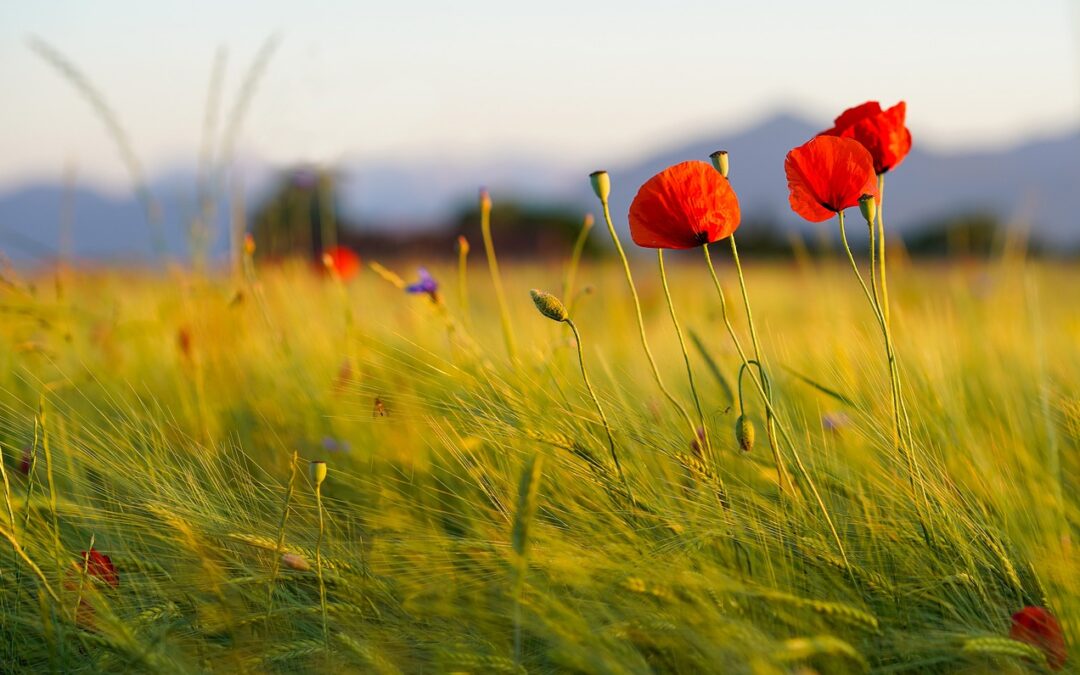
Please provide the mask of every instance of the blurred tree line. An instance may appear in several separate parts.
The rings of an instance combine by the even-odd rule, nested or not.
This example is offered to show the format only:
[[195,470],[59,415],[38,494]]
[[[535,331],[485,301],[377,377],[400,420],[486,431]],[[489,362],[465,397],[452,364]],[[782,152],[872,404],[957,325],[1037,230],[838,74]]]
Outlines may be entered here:
[[[254,213],[250,225],[258,256],[266,258],[306,257],[318,262],[324,249],[341,243],[363,255],[385,258],[447,256],[456,255],[457,236],[462,235],[475,247],[481,246],[479,205],[475,203],[462,207],[440,227],[424,229],[362,227],[338,219],[337,176],[331,171],[304,167],[285,173]],[[525,258],[564,257],[571,249],[583,226],[584,214],[575,207],[539,205],[513,201],[495,202],[491,220],[500,256]],[[1046,248],[1009,229],[997,216],[987,212],[965,212],[934,220],[905,233],[902,241],[909,255],[916,257],[991,256],[1010,246],[1030,254],[1046,253]],[[806,245],[803,234],[785,230],[771,218],[746,214],[737,234],[740,250],[759,257],[787,258]],[[584,256],[593,257],[610,252],[603,223],[597,223],[585,245]],[[836,230],[825,223],[817,232],[817,249],[823,253],[839,253]],[[852,246],[865,250],[865,241]]]

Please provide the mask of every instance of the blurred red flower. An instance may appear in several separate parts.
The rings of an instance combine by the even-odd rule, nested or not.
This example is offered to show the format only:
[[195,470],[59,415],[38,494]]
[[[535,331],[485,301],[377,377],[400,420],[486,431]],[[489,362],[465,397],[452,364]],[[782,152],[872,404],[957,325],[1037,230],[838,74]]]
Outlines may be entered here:
[[342,280],[347,281],[353,278],[359,273],[361,265],[361,259],[355,252],[348,248],[343,246],[335,246],[326,250],[323,255],[324,265]]
[[81,557],[86,567],[86,575],[95,577],[103,581],[110,586],[115,588],[119,586],[119,575],[109,556],[103,554],[92,547],[89,552],[85,551],[81,551]]
[[687,161],[670,167],[650,178],[639,190],[630,207],[629,222],[632,239],[639,246],[650,248],[686,249],[717,241],[731,235],[740,224],[740,211],[737,197],[729,182],[709,164],[699,161]]
[[878,102],[871,101],[847,110],[835,119],[833,127],[820,133],[824,135],[851,138],[861,143],[870,153],[873,159],[875,173],[880,175],[894,168],[901,163],[910,150],[912,142],[910,131],[905,127],[906,103],[902,101],[884,111]]
[[790,192],[789,201],[793,210],[808,221],[815,222],[825,221],[844,209],[857,205],[862,194],[871,194],[877,197],[878,193],[872,159],[868,151],[858,142],[850,139],[830,136],[818,136],[807,143],[790,151],[785,159],[785,168]]
[[1047,663],[1051,669],[1057,671],[1063,668],[1067,658],[1067,652],[1062,627],[1054,616],[1044,608],[1033,606],[1027,606],[1011,616],[1012,622],[1010,630],[1010,637],[1015,640],[1023,641],[1042,650],[1046,655]]

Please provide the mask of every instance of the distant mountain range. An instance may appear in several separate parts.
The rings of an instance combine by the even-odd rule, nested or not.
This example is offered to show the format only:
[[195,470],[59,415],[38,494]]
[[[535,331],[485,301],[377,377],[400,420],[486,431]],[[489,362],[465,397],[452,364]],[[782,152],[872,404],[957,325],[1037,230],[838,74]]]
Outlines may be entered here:
[[[340,168],[340,204],[345,220],[370,228],[425,229],[446,222],[459,207],[474,200],[478,186],[487,185],[495,198],[552,203],[594,211],[596,207],[586,175],[596,168],[609,168],[613,183],[612,210],[618,225],[625,229],[625,216],[637,186],[665,166],[688,159],[705,159],[714,149],[727,149],[731,156],[731,179],[739,195],[745,218],[770,219],[785,227],[806,227],[788,210],[783,161],[786,151],[812,137],[825,123],[815,125],[797,116],[783,113],[747,129],[710,134],[657,153],[631,165],[609,167],[575,166],[518,158],[470,163],[439,158],[415,163],[347,161]],[[1033,139],[1005,148],[974,152],[942,153],[925,150],[917,144],[904,163],[887,177],[885,209],[889,226],[904,231],[937,218],[979,210],[1030,226],[1034,235],[1055,247],[1080,246],[1080,131],[1057,136]],[[0,251],[18,262],[52,258],[61,242],[65,209],[71,213],[68,240],[75,256],[96,259],[144,259],[154,250],[143,212],[134,196],[118,195],[78,185],[68,190],[61,184],[44,182],[0,190]],[[194,170],[174,169],[155,176],[150,185],[161,204],[166,247],[170,256],[187,256],[187,224],[196,211]],[[250,163],[242,169],[249,205],[256,204],[274,182],[274,168]],[[225,252],[225,208],[221,209],[214,252]]]

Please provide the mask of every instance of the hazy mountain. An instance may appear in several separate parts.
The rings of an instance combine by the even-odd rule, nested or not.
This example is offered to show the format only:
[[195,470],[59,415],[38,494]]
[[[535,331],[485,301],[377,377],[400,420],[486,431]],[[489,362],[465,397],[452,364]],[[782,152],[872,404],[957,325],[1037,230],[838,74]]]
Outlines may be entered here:
[[[1080,131],[1064,135],[1030,140],[1011,147],[976,152],[935,153],[916,146],[905,162],[886,179],[886,211],[889,227],[904,230],[942,216],[979,209],[993,212],[1005,219],[1029,221],[1036,235],[1056,245],[1080,245]],[[516,158],[470,163],[436,156],[431,162],[413,163],[348,161],[340,168],[343,217],[364,227],[425,228],[444,222],[462,204],[474,200],[478,186],[487,185],[497,199],[517,198],[537,202],[557,202],[595,211],[596,203],[588,187],[587,173],[596,167],[569,167],[553,162]],[[133,196],[117,196],[85,186],[74,188],[65,202],[65,189],[60,184],[40,183],[0,191],[0,250],[16,260],[48,259],[59,245],[64,204],[72,206],[71,242],[76,255],[97,259],[147,257],[154,248],[143,212]],[[781,114],[750,128],[705,135],[627,166],[608,167],[613,179],[612,211],[618,226],[624,230],[627,209],[637,186],[665,166],[688,159],[705,159],[712,150],[725,149],[731,153],[731,179],[739,194],[745,218],[770,218],[788,227],[806,227],[788,209],[783,160],[788,150],[810,138],[821,127],[791,114]],[[187,225],[195,211],[195,172],[189,168],[173,167],[156,175],[151,185],[162,205],[167,251],[175,257],[188,254]],[[249,207],[272,185],[272,168],[248,161],[242,168]],[[216,253],[225,251],[225,208],[217,225]]]

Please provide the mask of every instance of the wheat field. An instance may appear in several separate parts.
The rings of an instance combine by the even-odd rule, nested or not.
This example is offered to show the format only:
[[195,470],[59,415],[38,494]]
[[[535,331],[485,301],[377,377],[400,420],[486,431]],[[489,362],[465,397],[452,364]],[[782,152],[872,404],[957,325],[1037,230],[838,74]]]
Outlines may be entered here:
[[[405,294],[397,277],[414,279],[416,263],[368,267],[351,282],[329,279],[301,264],[249,265],[245,275],[83,269],[5,275],[0,290],[0,429],[5,503],[0,524],[0,672],[397,672],[673,673],[1042,672],[1048,665],[1042,650],[1009,638],[1010,614],[1029,604],[1052,609],[1073,645],[1080,636],[1080,397],[1079,269],[1072,265],[1004,259],[913,264],[897,259],[890,271],[892,322],[917,475],[890,439],[890,385],[878,330],[846,262],[743,263],[779,423],[788,434],[777,442],[794,484],[781,491],[761,399],[746,378],[743,411],[756,432],[749,452],[736,439],[740,359],[725,329],[709,272],[694,256],[668,262],[670,283],[707,425],[707,449],[657,388],[638,340],[635,315],[621,267],[605,262],[583,263],[567,296],[566,263],[505,264],[502,272],[516,357],[509,357],[484,256],[472,255],[464,278],[454,264],[431,265],[439,295]],[[665,384],[682,405],[693,408],[687,373],[654,265],[647,257],[633,264],[649,341]],[[528,294],[535,287],[562,297],[580,334],[581,356],[597,399],[585,388],[573,331],[538,314]],[[734,331],[749,341],[734,269],[716,253]],[[102,583],[81,551],[108,555],[118,583]],[[327,462],[317,500],[312,466]],[[596,403],[611,427],[610,446]]]

